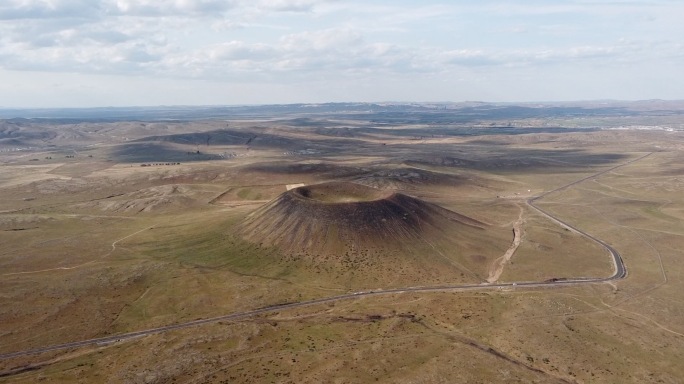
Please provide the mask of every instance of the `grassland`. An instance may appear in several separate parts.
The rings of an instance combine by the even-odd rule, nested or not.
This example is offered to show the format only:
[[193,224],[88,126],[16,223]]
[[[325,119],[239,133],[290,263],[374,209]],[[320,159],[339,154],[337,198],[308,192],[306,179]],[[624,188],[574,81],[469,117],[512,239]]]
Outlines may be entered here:
[[[0,382],[121,382],[144,383],[191,382],[273,382],[574,383],[679,383],[684,375],[684,330],[679,321],[684,315],[682,250],[684,245],[684,136],[677,132],[622,130],[527,130],[522,134],[468,130],[466,126],[414,122],[396,123],[391,130],[380,124],[384,116],[317,116],[313,118],[242,118],[238,121],[156,122],[85,122],[76,126],[47,121],[1,122],[15,130],[55,132],[46,143],[26,141],[24,151],[0,151],[0,354],[190,321],[269,306],[367,290],[484,281],[492,262],[509,249],[515,220],[522,218],[522,242],[498,280],[504,282],[540,281],[556,278],[611,276],[613,265],[605,249],[544,217],[527,205],[528,198],[649,153],[646,158],[544,197],[537,205],[619,249],[628,269],[628,277],[621,281],[551,288],[512,287],[479,291],[409,292],[357,298],[182,329],[124,341],[0,360]],[[288,185],[321,183],[327,181],[359,183],[389,193],[402,193],[484,223],[492,230],[450,235],[454,242],[432,243],[415,241],[402,253],[381,244],[373,253],[381,267],[348,267],[333,258],[295,259],[279,245],[261,244],[241,235],[239,229],[248,216],[286,191]]]

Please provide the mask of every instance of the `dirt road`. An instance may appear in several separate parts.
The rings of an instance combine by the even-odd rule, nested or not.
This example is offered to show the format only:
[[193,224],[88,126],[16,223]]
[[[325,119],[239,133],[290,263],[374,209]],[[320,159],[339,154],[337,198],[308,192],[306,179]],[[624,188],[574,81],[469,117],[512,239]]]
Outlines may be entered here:
[[511,245],[504,255],[494,260],[489,269],[489,274],[487,280],[488,283],[492,283],[497,282],[503,272],[505,266],[511,259],[522,241],[522,229],[524,222],[523,215],[524,211],[522,207],[519,207],[520,211],[519,216],[513,227],[513,233],[514,237]]

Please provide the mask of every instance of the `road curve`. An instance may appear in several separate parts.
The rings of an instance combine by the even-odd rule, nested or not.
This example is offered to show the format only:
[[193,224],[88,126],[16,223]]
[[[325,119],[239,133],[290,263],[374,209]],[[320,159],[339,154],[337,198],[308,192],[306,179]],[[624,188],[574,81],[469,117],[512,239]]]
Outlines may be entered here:
[[531,198],[527,199],[527,204],[549,219],[597,243],[607,250],[613,258],[614,266],[614,275],[603,278],[582,278],[554,279],[539,282],[529,281],[502,283],[490,283],[399,288],[358,292],[299,302],[278,304],[247,311],[234,313],[226,315],[196,320],[159,327],[109,336],[53,345],[32,349],[0,354],[0,360],[2,360],[60,350],[96,345],[103,345],[145,336],[212,323],[223,321],[243,319],[266,313],[271,313],[289,309],[306,307],[321,304],[364,297],[414,292],[493,290],[510,287],[554,287],[605,282],[625,278],[627,271],[621,256],[617,250],[605,242],[565,222],[539,207],[535,205],[535,202],[552,193],[566,189],[580,183],[628,165],[652,155],[652,152],[638,158],[586,177]]

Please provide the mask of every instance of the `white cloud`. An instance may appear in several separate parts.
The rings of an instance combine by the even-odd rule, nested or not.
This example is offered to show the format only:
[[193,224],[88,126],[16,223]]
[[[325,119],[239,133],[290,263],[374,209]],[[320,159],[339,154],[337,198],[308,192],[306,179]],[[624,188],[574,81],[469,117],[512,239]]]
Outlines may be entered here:
[[64,18],[74,19],[75,18],[88,18],[93,17],[97,14],[100,7],[100,3],[86,0],[5,0],[0,5],[0,20],[25,19]]
[[263,0],[258,2],[260,8],[266,10],[276,11],[295,12],[310,12],[314,10],[317,5],[322,2],[315,0]]
[[272,47],[264,44],[249,44],[239,41],[233,41],[224,43],[208,48],[208,57],[213,60],[229,61],[238,60],[253,60],[255,61],[271,59],[276,54],[276,50]]
[[217,16],[233,7],[233,2],[225,0],[131,0],[111,0],[103,4],[104,11],[107,13],[134,16],[152,17],[181,15],[185,16],[192,15]]
[[684,32],[679,16],[684,13],[684,4],[664,1],[614,1],[588,2],[579,0],[510,2],[498,0],[468,1],[426,1],[419,5],[383,0],[373,2],[321,0],[6,0],[0,3],[0,69],[19,71],[50,71],[59,79],[62,73],[145,76],[173,81],[193,79],[229,82],[252,82],[266,88],[271,84],[343,81],[346,88],[373,78],[403,82],[408,89],[426,78],[459,79],[476,76],[481,79],[494,78],[496,72],[533,74],[549,71],[591,72],[607,66],[621,66],[633,72],[635,77],[662,62],[684,65],[684,48],[679,38]]
[[283,48],[289,51],[324,51],[337,50],[345,48],[358,46],[363,43],[362,36],[357,32],[350,29],[345,28],[341,29],[329,29],[317,31],[310,31],[287,35],[279,38]]

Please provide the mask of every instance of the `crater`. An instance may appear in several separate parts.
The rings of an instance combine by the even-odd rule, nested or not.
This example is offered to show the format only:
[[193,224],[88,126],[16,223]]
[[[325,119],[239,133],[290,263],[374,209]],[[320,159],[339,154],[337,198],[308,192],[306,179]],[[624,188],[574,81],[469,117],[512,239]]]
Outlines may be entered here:
[[410,196],[348,182],[331,182],[295,188],[283,193],[251,214],[238,225],[238,233],[245,239],[251,242],[280,248],[286,254],[302,254],[311,257],[328,255],[337,258],[367,250],[376,250],[378,254],[404,253],[418,244],[429,245],[457,241],[460,237],[479,237],[487,226],[482,222]]
[[333,204],[357,203],[362,202],[373,202],[391,197],[392,193],[384,191],[358,184],[341,182],[333,182],[300,187],[291,190],[290,193],[299,198],[309,200],[314,203]]

